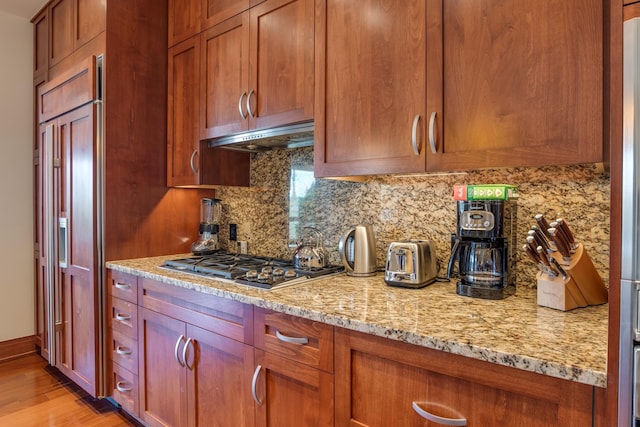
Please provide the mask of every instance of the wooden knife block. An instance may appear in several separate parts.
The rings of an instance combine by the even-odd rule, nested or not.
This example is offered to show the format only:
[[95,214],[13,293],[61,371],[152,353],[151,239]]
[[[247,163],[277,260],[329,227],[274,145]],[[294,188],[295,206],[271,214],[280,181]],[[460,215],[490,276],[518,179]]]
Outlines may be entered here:
[[585,307],[589,305],[599,305],[608,302],[608,291],[588,254],[584,249],[583,245],[579,244],[577,250],[572,254],[570,262],[565,261],[559,253],[552,254],[568,274],[567,280],[560,277],[552,277],[540,272],[536,275],[538,287],[537,292],[538,305],[565,311],[580,307]]

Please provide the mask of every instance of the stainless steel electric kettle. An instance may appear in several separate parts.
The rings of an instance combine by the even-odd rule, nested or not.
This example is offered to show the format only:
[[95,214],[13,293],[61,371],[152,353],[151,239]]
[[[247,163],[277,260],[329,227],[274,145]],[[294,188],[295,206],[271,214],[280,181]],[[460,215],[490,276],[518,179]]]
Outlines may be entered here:
[[376,274],[377,267],[376,262],[376,245],[374,232],[372,226],[367,224],[360,224],[347,231],[339,241],[338,251],[344,266],[348,275],[361,277],[372,276]]

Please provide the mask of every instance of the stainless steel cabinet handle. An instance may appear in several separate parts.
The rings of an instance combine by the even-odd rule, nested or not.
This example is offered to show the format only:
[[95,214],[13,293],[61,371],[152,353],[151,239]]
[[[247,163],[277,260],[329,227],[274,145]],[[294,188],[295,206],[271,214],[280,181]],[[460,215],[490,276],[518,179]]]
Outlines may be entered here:
[[179,348],[181,341],[183,341],[185,339],[184,335],[180,335],[176,343],[174,351],[174,355],[176,360],[179,364],[179,365],[183,367],[186,365],[180,360],[179,355]]
[[287,343],[302,345],[306,345],[309,341],[307,337],[292,337],[285,335],[281,334],[277,329],[276,331],[276,337],[281,341]]
[[437,154],[438,149],[436,141],[436,113],[435,111],[431,113],[431,114],[429,122],[429,141],[432,153]]
[[190,337],[189,337],[186,342],[183,348],[182,355],[182,359],[184,363],[184,366],[191,370],[193,369],[193,366],[189,365],[188,360],[188,349],[191,343],[191,346],[195,341]]
[[118,289],[125,290],[130,290],[131,288],[131,286],[127,284],[124,284],[116,281],[114,286]]
[[247,112],[246,114],[243,108],[243,99],[247,96],[246,92],[243,92],[240,97],[238,103],[238,107],[240,115],[243,119],[246,119],[247,117]]
[[421,151],[422,143],[421,141],[418,141],[417,134],[418,126],[420,119],[420,115],[416,115],[414,118],[412,128],[412,143],[413,151],[416,156],[419,156]]
[[412,407],[417,414],[426,419],[435,423],[448,426],[467,426],[467,419],[458,419],[441,417],[430,413],[422,409],[416,401],[412,402]]
[[252,380],[251,390],[254,401],[260,406],[262,405],[262,401],[258,398],[256,390],[256,386],[259,375],[261,371],[262,367],[261,365],[258,365],[254,373]]
[[251,99],[253,95],[254,97],[255,91],[252,89],[249,93],[247,97],[246,103],[247,111],[250,117],[253,118],[255,117],[254,113],[251,108]]
[[197,175],[198,174],[198,170],[196,169],[195,162],[195,158],[198,153],[199,149],[195,149],[192,154],[190,158],[190,166],[193,173]]
[[131,316],[126,314],[118,313],[116,313],[115,318],[116,320],[124,322],[126,321],[130,321],[131,320]]
[[116,384],[116,389],[120,392],[128,392],[132,391],[132,387],[127,385],[127,383],[123,381],[118,381]]
[[115,350],[117,354],[122,355],[130,355],[132,354],[132,350],[126,347],[122,346],[117,346]]

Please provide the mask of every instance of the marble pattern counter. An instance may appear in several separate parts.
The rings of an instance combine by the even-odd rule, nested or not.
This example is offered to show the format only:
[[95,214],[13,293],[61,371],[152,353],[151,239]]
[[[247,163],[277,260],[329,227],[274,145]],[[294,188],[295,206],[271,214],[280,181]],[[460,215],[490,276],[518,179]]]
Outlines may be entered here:
[[170,256],[108,262],[106,267],[119,271],[289,314],[349,329],[524,370],[606,388],[607,330],[608,308],[606,304],[563,312],[536,305],[535,290],[519,289],[515,295],[500,301],[484,300],[458,296],[452,283],[436,283],[419,290],[389,287],[384,282],[382,272],[371,278],[354,278],[343,274],[269,291],[168,270],[160,267],[164,260],[177,257]]

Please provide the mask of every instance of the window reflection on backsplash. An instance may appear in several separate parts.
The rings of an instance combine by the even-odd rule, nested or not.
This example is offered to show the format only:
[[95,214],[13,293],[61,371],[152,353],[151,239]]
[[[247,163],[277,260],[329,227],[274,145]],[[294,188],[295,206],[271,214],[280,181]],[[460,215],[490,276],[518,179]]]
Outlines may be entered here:
[[294,246],[300,235],[300,228],[305,226],[306,219],[304,215],[308,205],[315,203],[315,186],[316,182],[313,171],[313,165],[305,164],[305,162],[297,162],[294,157],[291,166],[289,194],[289,234],[290,246]]
[[[577,237],[585,246],[604,280],[608,283],[609,241],[609,176],[594,165],[585,165],[532,168],[518,168],[472,171],[465,175],[377,176],[358,182],[328,179],[312,179],[313,163],[313,148],[302,148],[291,150],[275,150],[256,154],[252,156],[251,188],[219,187],[216,194],[224,203],[221,242],[228,243],[228,222],[238,223],[238,239],[248,241],[250,253],[289,258],[292,252],[290,244],[297,239],[296,232],[305,225],[317,227],[324,234],[324,245],[329,250],[331,262],[339,263],[337,248],[339,239],[347,229],[359,223],[372,223],[376,236],[378,265],[383,267],[387,247],[393,241],[416,238],[433,240],[443,275],[450,249],[450,235],[455,229],[455,203],[452,197],[453,184],[506,183],[518,185],[520,194],[518,202],[518,241],[523,242],[537,212],[551,218],[564,217],[571,225]],[[536,267],[520,253],[517,270],[517,286],[534,286]]]

